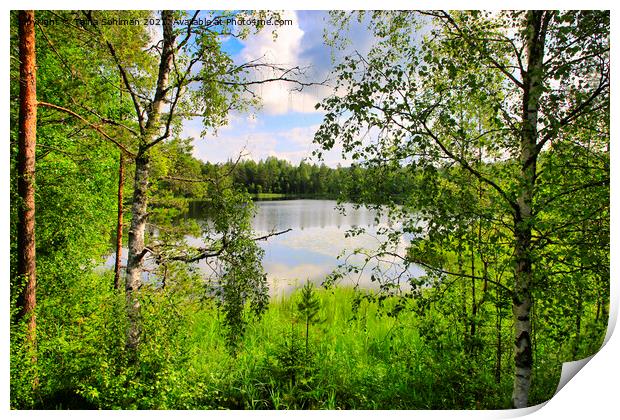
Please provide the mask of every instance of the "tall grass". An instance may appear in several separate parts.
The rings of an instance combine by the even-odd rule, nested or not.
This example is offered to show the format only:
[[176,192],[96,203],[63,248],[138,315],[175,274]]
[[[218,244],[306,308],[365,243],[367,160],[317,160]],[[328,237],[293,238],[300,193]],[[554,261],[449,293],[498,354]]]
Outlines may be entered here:
[[[429,314],[423,322],[414,311],[403,310],[396,316],[388,316],[394,300],[375,301],[359,300],[358,292],[351,289],[317,290],[321,303],[319,322],[309,328],[310,351],[305,353],[305,326],[295,317],[299,293],[272,301],[269,309],[259,322],[250,323],[236,357],[231,357],[219,332],[219,325],[213,310],[194,313],[194,328],[189,344],[192,350],[191,370],[207,390],[201,402],[211,408],[268,409],[417,409],[462,408],[508,408],[511,388],[510,360],[506,361],[501,383],[494,382],[492,349],[473,358],[460,350],[459,334],[437,314]],[[430,328],[423,323],[436,322],[435,329],[444,330],[444,334],[419,333]],[[548,391],[543,391],[544,397],[549,398]]]
[[[318,321],[308,326],[308,348],[306,352],[305,324],[298,314],[299,292],[272,300],[268,310],[260,320],[251,320],[234,356],[227,347],[219,310],[212,301],[197,298],[194,293],[154,290],[145,292],[143,307],[143,340],[138,364],[130,364],[122,357],[123,329],[117,320],[122,317],[123,295],[111,293],[92,294],[89,314],[79,316],[78,337],[71,326],[63,329],[63,340],[53,339],[54,351],[41,351],[42,389],[48,394],[38,397],[38,408],[64,408],[71,400],[74,408],[227,409],[496,409],[509,407],[512,384],[511,322],[505,321],[501,333],[504,341],[500,381],[495,376],[495,340],[494,319],[482,320],[479,326],[481,344],[475,352],[467,352],[458,313],[449,312],[450,305],[432,306],[420,312],[414,299],[406,301],[404,310],[392,311],[401,302],[394,298],[380,299],[373,295],[361,300],[361,292],[345,288],[315,291],[320,302]],[[537,341],[531,404],[549,399],[556,387],[565,353],[550,351],[554,344],[540,336]],[[12,377],[12,407],[28,407],[20,395],[18,377]],[[64,365],[62,372],[51,367]],[[67,327],[74,321],[67,319]],[[116,333],[109,329],[114,324]]]

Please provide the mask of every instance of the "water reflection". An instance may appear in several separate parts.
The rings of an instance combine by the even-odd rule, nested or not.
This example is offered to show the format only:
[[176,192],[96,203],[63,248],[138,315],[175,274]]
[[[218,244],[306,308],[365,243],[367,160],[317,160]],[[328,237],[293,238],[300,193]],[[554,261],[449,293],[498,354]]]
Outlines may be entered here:
[[[331,200],[288,200],[256,202],[257,213],[252,225],[259,233],[292,228],[293,230],[283,235],[274,237],[261,245],[265,251],[263,265],[267,273],[272,295],[286,294],[308,280],[318,285],[343,261],[345,256],[358,248],[375,249],[385,238],[376,233],[379,228],[387,226],[388,222],[386,217],[380,217],[375,211],[365,208],[356,208],[350,204],[344,204],[342,211],[336,210],[336,202]],[[379,285],[371,280],[371,270],[377,266],[377,262],[370,262],[363,271],[342,280],[340,284],[349,285],[357,284],[361,287],[377,289]],[[403,267],[395,260],[386,259],[378,265],[387,275],[395,276],[403,271]],[[422,275],[423,271],[417,267],[411,267],[403,275],[401,280]],[[365,227],[365,233],[357,236],[346,237],[345,232],[353,227]],[[402,255],[408,243],[406,238],[402,237],[394,250]],[[361,267],[364,263],[363,256],[355,256],[346,261]],[[337,257],[344,253],[342,258]]]
[[349,228],[355,226],[373,227],[377,225],[377,212],[363,208],[356,209],[352,204],[342,204],[342,211],[335,209],[337,203],[332,200],[279,200],[277,201],[261,201],[255,202],[257,213],[253,222],[254,228],[259,231],[268,231],[274,228],[278,230],[290,228],[302,230],[310,228]]
[[[260,235],[268,232],[285,230],[291,228],[289,232],[259,243],[264,250],[263,266],[266,272],[272,296],[287,294],[308,280],[318,285],[356,248],[375,249],[385,238],[378,234],[377,230],[388,225],[387,218],[378,216],[375,211],[365,208],[355,208],[350,204],[344,204],[342,211],[336,209],[337,202],[331,200],[275,200],[255,202],[257,212],[253,220],[253,228]],[[403,268],[397,259],[391,260],[387,259],[381,263],[371,262],[360,272],[342,279],[340,284],[347,285],[357,284],[364,288],[378,289],[379,285],[371,280],[372,269],[378,266],[389,275],[394,276],[400,273],[403,281],[410,277],[422,276],[423,272],[419,267],[411,267],[403,272]],[[194,206],[187,216],[205,222],[205,212]],[[365,233],[357,236],[345,237],[346,230],[356,227],[365,227]],[[406,236],[401,238],[394,251],[403,254],[408,243]],[[362,255],[348,258],[347,262],[361,267],[364,263]],[[204,260],[198,263],[198,268],[208,276],[211,272]],[[194,246],[204,245],[199,238],[187,237],[188,243]],[[114,266],[114,255],[106,260],[106,266]]]

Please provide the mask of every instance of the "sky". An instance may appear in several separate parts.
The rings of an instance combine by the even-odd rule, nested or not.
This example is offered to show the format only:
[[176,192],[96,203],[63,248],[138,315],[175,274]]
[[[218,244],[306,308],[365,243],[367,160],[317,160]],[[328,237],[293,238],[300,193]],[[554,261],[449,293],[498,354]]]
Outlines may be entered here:
[[[260,108],[248,113],[230,113],[228,125],[219,128],[216,132],[201,136],[203,128],[199,117],[184,122],[182,136],[193,138],[194,156],[203,161],[222,162],[236,158],[242,150],[248,159],[258,160],[273,156],[298,164],[302,159],[311,157],[311,153],[317,146],[312,143],[313,135],[323,120],[323,113],[316,111],[315,104],[331,93],[331,88],[323,86],[305,87],[302,92],[293,91],[294,85],[284,82],[271,82],[255,89],[263,103]],[[277,27],[277,37],[274,41],[270,28],[243,40],[231,38],[223,43],[223,47],[236,63],[242,63],[264,56],[267,61],[288,66],[308,67],[305,76],[311,81],[322,81],[328,78],[332,64],[332,48],[324,44],[324,30],[329,24],[329,13],[322,11],[284,11],[280,18],[292,20],[292,25]],[[370,34],[362,25],[352,25],[349,34],[352,47],[361,52],[369,49],[372,41]],[[345,166],[351,162],[341,157],[341,149],[337,147],[324,155],[323,162],[332,167],[341,164]],[[337,58],[348,52],[335,52]]]

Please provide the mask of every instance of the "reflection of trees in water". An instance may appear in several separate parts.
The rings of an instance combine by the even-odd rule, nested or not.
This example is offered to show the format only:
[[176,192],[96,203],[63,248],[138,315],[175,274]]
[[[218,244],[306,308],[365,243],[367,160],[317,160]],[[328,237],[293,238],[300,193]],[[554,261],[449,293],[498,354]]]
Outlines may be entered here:
[[[385,283],[385,279],[400,276],[402,285],[409,277],[416,277],[424,273],[417,267],[411,267],[405,272],[400,261],[374,261],[365,264],[363,255],[349,255],[356,249],[372,250],[384,242],[386,233],[399,228],[399,224],[374,210],[345,203],[338,207],[335,200],[273,200],[256,203],[256,214],[253,220],[253,228],[258,233],[293,228],[291,232],[260,243],[265,252],[263,265],[268,277],[271,296],[288,295],[308,280],[320,287],[329,274],[347,259],[348,263],[354,264],[361,268],[358,273],[348,273],[337,284],[377,290]],[[186,213],[175,219],[174,226],[195,223],[201,226],[210,224],[209,207],[204,203],[191,202]],[[215,257],[193,265],[207,281],[222,275],[222,263]],[[403,255],[409,242],[409,235],[401,235],[393,251]],[[193,236],[184,231],[184,238],[188,245],[196,247],[205,246],[200,237]],[[154,274],[147,271],[154,266],[147,261],[144,282],[155,281]],[[147,235],[155,237],[165,233],[153,225],[149,225]],[[114,263],[114,255],[110,255],[104,266],[111,267]],[[349,231],[353,231],[358,234],[344,235]]]
[[257,213],[253,221],[254,228],[259,231],[267,231],[275,227],[279,229],[292,227],[303,230],[309,228],[317,227],[324,228],[332,226],[340,228],[346,228],[352,226],[375,226],[377,213],[373,210],[361,207],[356,209],[352,204],[346,203],[342,205],[342,212],[336,209],[337,205],[336,201],[330,200],[286,200],[282,201],[272,201],[256,202]]

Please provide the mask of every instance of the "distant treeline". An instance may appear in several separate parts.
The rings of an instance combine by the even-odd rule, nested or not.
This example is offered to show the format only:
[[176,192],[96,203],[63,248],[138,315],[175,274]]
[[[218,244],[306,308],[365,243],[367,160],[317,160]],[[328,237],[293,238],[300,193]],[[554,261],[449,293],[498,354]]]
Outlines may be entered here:
[[[312,164],[302,161],[296,166],[287,161],[272,156],[257,162],[251,160],[236,162],[238,163],[228,162],[224,166],[234,166],[231,175],[235,184],[239,186],[244,186],[247,191],[252,194],[270,193],[292,195],[314,195],[347,198],[356,198],[362,193],[362,186],[368,183],[369,170],[357,166],[332,168],[322,164]],[[405,191],[405,182],[401,181],[385,185],[387,194],[400,195]],[[202,173],[211,173],[214,164],[206,163]]]
[[296,165],[273,156],[257,162],[252,160],[238,161],[230,160],[224,163],[205,162],[193,156],[191,143],[187,140],[176,139],[163,145],[160,154],[153,156],[158,203],[165,199],[179,198],[202,199],[210,183],[194,181],[227,178],[226,182],[230,182],[240,189],[252,194],[280,194],[292,196],[311,196],[380,204],[392,202],[400,202],[414,187],[414,178],[421,175],[418,169],[410,166],[391,167],[381,166],[366,167],[359,165],[329,167],[324,164],[310,163],[303,161]]

